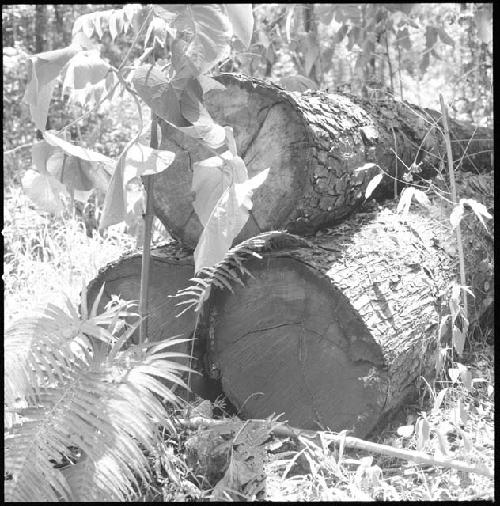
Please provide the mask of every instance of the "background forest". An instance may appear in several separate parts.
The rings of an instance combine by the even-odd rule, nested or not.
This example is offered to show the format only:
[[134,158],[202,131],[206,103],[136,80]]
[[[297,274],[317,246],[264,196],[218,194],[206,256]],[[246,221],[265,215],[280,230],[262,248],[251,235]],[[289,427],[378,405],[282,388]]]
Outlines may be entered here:
[[[253,4],[254,25],[249,46],[233,39],[229,56],[212,68],[212,76],[225,72],[240,73],[271,81],[292,92],[314,89],[350,94],[375,101],[386,96],[440,111],[439,93],[447,104],[450,117],[477,127],[493,127],[493,54],[492,3],[380,4]],[[88,13],[123,8],[122,4],[26,4],[2,6],[4,198],[4,294],[6,325],[49,301],[63,308],[66,296],[77,307],[82,288],[104,265],[139,247],[144,239],[142,214],[145,208],[141,178],[132,179],[127,186],[127,219],[123,222],[98,231],[98,224],[103,208],[104,192],[94,189],[86,203],[71,199],[57,218],[39,209],[23,191],[22,179],[32,167],[32,143],[42,138],[23,99],[29,79],[29,58],[34,54],[58,49],[71,44],[75,21]],[[409,500],[492,499],[493,479],[452,469],[430,468],[384,456],[375,462],[369,453],[357,450],[345,455],[341,466],[343,447],[331,461],[323,439],[318,445],[305,443],[300,451],[287,442],[287,459],[268,471],[268,497],[272,500],[359,500],[368,499]],[[450,446],[457,460],[474,454],[480,462],[493,460],[493,337],[491,329],[477,337],[474,347],[467,347],[462,363],[455,366],[455,381],[447,382],[441,397],[435,390],[428,394],[428,403],[410,406],[395,425],[380,435],[379,443],[420,450],[423,444]],[[139,130],[136,100],[126,91],[99,105],[94,97],[81,95],[80,100],[70,100],[61,76],[57,82],[47,118],[47,129],[59,130],[70,124],[68,140],[115,159]],[[136,38],[137,30],[123,30],[119,16],[102,33],[91,36],[100,43],[100,57],[114,67],[137,62],[170,61],[173,36],[158,17]],[[192,464],[170,449],[179,446],[184,435],[162,447],[168,456],[156,463],[156,481],[143,496],[150,500],[205,499],[215,490],[203,480],[193,479]],[[152,246],[171,238],[156,217],[153,223]],[[450,423],[465,419],[464,406],[468,406],[467,422],[453,435]],[[143,120],[151,119],[151,109],[142,103]],[[228,498],[219,486],[218,498]],[[429,440],[433,429],[439,436]]]

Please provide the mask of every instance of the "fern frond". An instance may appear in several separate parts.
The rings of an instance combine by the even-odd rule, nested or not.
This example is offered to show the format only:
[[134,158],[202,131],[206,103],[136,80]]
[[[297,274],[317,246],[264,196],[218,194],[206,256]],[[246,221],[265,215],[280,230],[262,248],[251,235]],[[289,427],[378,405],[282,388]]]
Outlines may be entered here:
[[194,282],[171,297],[183,298],[190,297],[177,303],[177,306],[185,305],[186,306],[178,316],[192,308],[196,313],[201,311],[204,301],[208,299],[212,285],[222,289],[226,288],[232,292],[231,283],[235,282],[244,286],[243,276],[254,277],[250,271],[244,266],[244,262],[252,256],[260,259],[264,258],[258,253],[279,249],[286,249],[306,246],[310,244],[304,239],[284,231],[269,231],[246,240],[230,249],[222,260],[214,266],[201,268],[190,281]]
[[16,322],[6,331],[4,343],[5,363],[5,400],[8,405],[12,404],[18,399],[26,399],[35,404],[39,391],[40,386],[45,386],[51,382],[64,382],[71,367],[84,363],[86,359],[86,350],[89,346],[88,340],[80,331],[80,321],[70,317],[65,313],[48,307],[44,314],[30,318],[25,318]]
[[[155,452],[159,425],[173,429],[162,401],[177,406],[181,401],[162,380],[187,388],[181,377],[182,372],[191,370],[174,359],[190,359],[187,355],[177,352],[169,352],[168,348],[188,341],[176,337],[161,343],[134,345],[124,351],[120,350],[121,340],[95,324],[97,317],[87,321],[75,321],[74,316],[50,305],[42,315],[19,322],[11,328],[6,337],[6,399],[9,407],[22,421],[13,416],[7,433],[5,462],[6,470],[13,475],[6,485],[6,500],[23,501],[101,501],[106,500],[123,501],[136,499],[140,490],[150,480],[151,469],[143,450]],[[114,342],[111,355],[87,351],[90,344],[81,329]],[[70,445],[82,449],[83,459],[63,472],[52,467],[50,460],[60,461],[69,455]],[[115,327],[111,309],[105,320]],[[74,353],[75,344],[85,349],[85,353]],[[27,399],[20,408],[18,398]],[[125,330],[125,339],[130,332]]]

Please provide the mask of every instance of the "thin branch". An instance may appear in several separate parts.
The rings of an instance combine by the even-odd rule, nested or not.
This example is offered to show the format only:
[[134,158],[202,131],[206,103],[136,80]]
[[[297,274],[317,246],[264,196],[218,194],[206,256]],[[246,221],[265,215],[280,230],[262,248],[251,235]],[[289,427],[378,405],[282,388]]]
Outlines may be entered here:
[[[439,95],[440,100],[444,130],[444,138],[447,152],[449,173],[452,199],[453,205],[456,205],[458,201],[453,163],[453,158],[450,139],[447,111],[442,95]],[[457,245],[459,260],[461,285],[466,287],[465,267],[463,245],[461,235],[460,222],[455,229],[456,233]],[[468,319],[468,304],[466,291],[463,292],[464,310],[465,318]]]
[[[285,437],[298,438],[299,436],[312,437],[323,435],[332,442],[337,443],[345,442],[343,446],[356,449],[389,456],[417,463],[455,469],[464,472],[470,472],[493,478],[493,471],[485,465],[471,464],[457,460],[448,458],[428,455],[422,452],[411,450],[395,448],[389,445],[385,445],[363,440],[359,438],[340,435],[326,431],[317,431],[294,428],[286,424],[279,424],[271,429],[271,433],[277,437]],[[199,417],[195,417],[190,419],[180,419],[179,422],[184,427],[196,430],[203,426],[210,427],[216,427],[222,425],[235,424],[235,431],[243,422],[239,420],[216,420]],[[269,420],[261,419],[251,419],[244,423],[256,423],[269,424]]]
[[[152,205],[153,201],[153,188],[154,174],[148,176],[144,176],[146,195],[146,208],[144,218],[144,239],[142,257],[140,296],[140,312],[141,322],[139,339],[141,344],[145,342],[148,337],[148,300],[149,284],[150,262],[151,250],[150,252],[151,240],[151,233],[153,218],[154,218]],[[158,149],[157,126],[157,116],[152,111],[152,118],[150,144],[151,148]]]
[[26,148],[32,147],[33,143],[27,143],[22,145],[21,145],[7,151],[4,151],[4,156],[9,155],[15,154],[16,152]]

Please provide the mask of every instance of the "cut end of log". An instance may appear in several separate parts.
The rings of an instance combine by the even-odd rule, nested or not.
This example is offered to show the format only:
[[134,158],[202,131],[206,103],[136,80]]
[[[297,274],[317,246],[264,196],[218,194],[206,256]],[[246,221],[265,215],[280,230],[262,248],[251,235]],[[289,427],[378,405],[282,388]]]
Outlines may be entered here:
[[216,337],[212,354],[220,371],[224,393],[244,417],[263,417],[284,412],[284,418],[291,424],[302,428],[339,430],[350,427],[358,433],[367,433],[379,418],[386,396],[386,374],[383,369],[383,357],[380,349],[345,297],[339,291],[332,298],[331,283],[327,278],[320,278],[299,260],[269,255],[263,261],[251,260],[245,265],[255,277],[247,280],[245,288],[235,287],[235,293],[220,292],[213,298],[212,317],[217,314],[213,330]]

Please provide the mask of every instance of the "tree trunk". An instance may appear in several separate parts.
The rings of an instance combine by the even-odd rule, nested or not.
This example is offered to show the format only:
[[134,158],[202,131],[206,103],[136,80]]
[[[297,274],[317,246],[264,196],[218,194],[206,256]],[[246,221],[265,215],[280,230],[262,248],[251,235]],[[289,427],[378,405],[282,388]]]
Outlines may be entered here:
[[46,48],[47,36],[46,30],[47,12],[47,4],[37,4],[36,6],[35,25],[36,23],[35,34],[35,45],[36,53],[44,52]]
[[[216,77],[227,89],[208,92],[205,97],[205,105],[216,122],[233,127],[239,154],[245,161],[250,177],[269,167],[270,172],[265,183],[253,193],[253,212],[234,244],[264,231],[282,229],[303,235],[312,234],[319,229],[342,221],[365,201],[365,189],[379,169],[375,166],[363,171],[355,171],[368,163],[378,164],[388,175],[395,176],[398,163],[400,178],[404,162],[407,167],[420,162],[421,176],[428,177],[436,175],[436,168],[446,151],[437,123],[440,113],[400,102],[386,102],[372,103],[349,96],[312,91],[301,94],[289,92],[260,80],[239,75],[224,74]],[[193,163],[214,155],[197,142],[163,123],[161,148],[176,151],[177,157],[173,164],[156,178],[153,192],[155,213],[174,237],[187,246],[194,247],[203,229],[192,205],[191,179]],[[458,161],[467,150],[460,169],[472,171],[490,169],[493,138],[491,129],[471,127],[452,122],[454,158]],[[391,195],[394,190],[393,180],[385,175],[377,190],[378,195]]]
[[62,4],[54,4],[54,21],[56,30],[59,35],[61,45],[66,46],[71,42],[71,35],[65,28],[64,18],[65,12],[65,6]]
[[[452,247],[453,234],[446,221],[436,215],[437,208],[410,210],[406,219],[394,213],[396,205],[392,201],[385,210],[359,214],[335,228],[310,241],[308,246],[297,245],[298,237],[285,234],[266,236],[264,246],[252,248],[264,258],[260,260],[244,251],[238,257],[251,276],[238,271],[244,286],[232,282],[232,292],[212,285],[196,334],[205,350],[206,373],[220,381],[225,395],[244,417],[257,418],[280,413],[294,426],[311,429],[322,427],[334,430],[351,429],[359,436],[366,436],[382,420],[416,392],[419,378],[433,379],[437,354],[441,347],[438,331],[441,321],[448,313],[448,299],[450,284],[457,272],[457,259]],[[236,279],[236,265],[226,267]],[[445,333],[443,340],[449,345],[449,334]],[[478,260],[470,259],[468,267]]]

